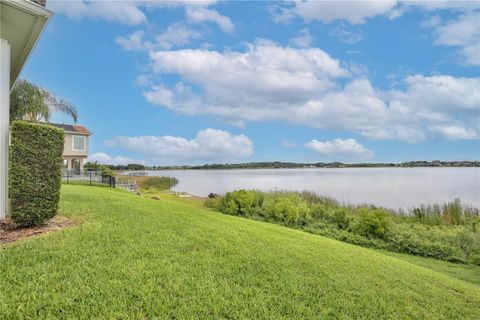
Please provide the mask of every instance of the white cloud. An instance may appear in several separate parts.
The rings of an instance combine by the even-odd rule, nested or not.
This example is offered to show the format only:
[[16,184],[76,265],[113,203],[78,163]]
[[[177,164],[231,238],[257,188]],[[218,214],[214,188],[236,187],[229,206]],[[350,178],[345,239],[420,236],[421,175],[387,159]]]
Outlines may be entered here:
[[330,35],[335,37],[340,41],[349,44],[354,44],[359,42],[362,41],[363,37],[361,34],[347,29],[343,24],[340,25],[332,28],[330,32]]
[[305,146],[321,155],[330,157],[341,158],[345,158],[362,159],[366,160],[374,157],[374,153],[370,150],[366,148],[354,139],[335,139],[328,141],[319,141],[315,139],[306,143]]
[[234,30],[234,25],[229,17],[222,15],[217,11],[208,7],[216,3],[216,0],[132,0],[128,1],[118,0],[96,0],[92,1],[74,0],[69,0],[55,1],[47,1],[47,7],[57,13],[64,14],[70,18],[76,20],[87,19],[104,20],[110,22],[114,22],[131,25],[136,25],[146,23],[148,19],[144,12],[145,9],[153,10],[159,8],[185,7],[187,19],[193,23],[208,22],[216,23],[224,32],[230,32]]
[[121,46],[124,50],[129,51],[140,51],[145,49],[144,39],[144,32],[142,31],[136,31],[129,36],[127,37],[116,37],[115,42]]
[[160,49],[170,49],[174,47],[179,47],[187,45],[194,39],[198,39],[202,36],[200,32],[192,29],[181,23],[175,23],[171,25],[163,32],[154,36],[152,41],[145,39],[145,33],[142,31],[136,31],[126,37],[121,36],[116,38],[115,42],[121,46],[125,51],[136,51]]
[[187,7],[186,9],[187,15],[187,19],[192,22],[198,23],[205,22],[214,22],[219,26],[222,31],[227,32],[232,32],[234,29],[234,25],[229,18],[218,13],[218,11],[212,9],[208,9],[203,7],[199,7],[195,6],[196,7]]
[[290,43],[295,46],[299,48],[306,48],[311,47],[312,41],[313,43],[313,38],[307,28],[300,30],[299,34],[295,37],[290,40]]
[[106,145],[112,147],[119,147],[124,149],[141,153],[153,161],[160,162],[176,162],[188,160],[202,161],[215,160],[219,161],[224,160],[237,159],[251,156],[254,152],[252,143],[249,138],[244,135],[233,135],[226,131],[208,128],[204,130],[199,131],[194,139],[188,140],[184,137],[166,136],[142,136],[134,137],[122,136],[116,137],[106,142]]
[[[457,47],[463,64],[480,66],[480,1],[404,1],[394,0],[372,1],[368,0],[346,1],[330,1],[296,0],[288,3],[283,6],[275,6],[272,15],[274,22],[287,22],[298,16],[304,19],[307,23],[311,21],[320,21],[324,23],[331,23],[335,21],[341,21],[356,25],[365,23],[369,19],[380,16],[384,16],[390,19],[395,19],[413,8],[431,12],[446,10],[460,14],[457,18],[442,24],[439,17],[435,16],[424,22],[421,26],[435,28],[436,44]],[[331,34],[337,36],[341,42],[354,43],[362,41],[362,35],[348,30],[344,27],[332,29]]]
[[475,129],[471,128],[464,128],[460,126],[435,126],[430,128],[431,131],[438,133],[438,135],[450,140],[473,140],[478,138],[478,133]]
[[54,11],[56,13],[62,13],[72,19],[79,20],[87,18],[94,19],[100,19],[112,22],[125,23],[123,24],[134,25],[141,24],[147,22],[147,17],[139,7],[139,3],[118,1],[92,1],[88,2],[80,1],[47,1],[47,7]]
[[379,16],[383,16],[394,19],[400,16],[411,8],[418,8],[428,11],[443,10],[447,9],[462,12],[467,12],[480,8],[480,2],[476,1],[406,1],[390,0],[374,1],[368,0],[346,1],[327,1],[305,0],[295,0],[293,7],[289,4],[281,9],[277,8],[273,16],[275,22],[280,21],[291,20],[293,15],[297,15],[308,21],[318,20],[325,23],[329,23],[339,20],[346,21],[352,24],[363,24],[369,19]]
[[280,47],[272,42],[258,41],[249,45],[246,51],[227,51],[223,52],[204,50],[151,51],[150,56],[153,72],[151,78],[161,77],[165,74],[175,74],[181,79],[172,87],[157,82],[144,92],[144,96],[150,103],[189,115],[210,114],[218,116],[228,123],[239,123],[257,121],[281,121],[331,130],[350,130],[372,139],[390,139],[414,142],[425,140],[440,133],[430,128],[436,126],[451,126],[462,122],[467,131],[476,127],[479,120],[480,100],[479,92],[480,78],[457,78],[445,75],[428,76],[416,75],[406,77],[402,83],[403,90],[382,91],[373,87],[365,77],[350,79],[355,70],[347,70],[342,63],[318,48],[300,49]]
[[155,36],[155,40],[158,45],[163,49],[169,49],[175,47],[183,46],[187,44],[192,40],[197,39],[201,37],[200,33],[182,24],[177,23],[168,27],[167,30],[160,34]]
[[429,11],[451,9],[460,12],[466,12],[478,9],[480,8],[480,2],[476,1],[449,0],[438,0],[432,1],[419,0],[415,1],[398,1],[401,5],[408,7],[417,7]]
[[397,5],[397,1],[387,0],[381,1],[296,1],[294,10],[296,14],[308,21],[317,20],[327,23],[337,20],[344,20],[349,22],[352,24],[362,24],[369,18],[379,15],[386,15]]
[[454,20],[442,24],[438,20],[436,25],[432,25],[434,28],[434,33],[436,37],[435,43],[439,45],[458,47],[462,60],[462,62],[468,65],[480,65],[480,11],[475,11],[461,15]]
[[87,161],[94,162],[98,162],[99,164],[112,165],[118,165],[137,164],[141,164],[145,165],[146,163],[144,160],[136,159],[131,158],[122,156],[111,156],[107,154],[102,152],[98,152],[93,154],[88,157]]

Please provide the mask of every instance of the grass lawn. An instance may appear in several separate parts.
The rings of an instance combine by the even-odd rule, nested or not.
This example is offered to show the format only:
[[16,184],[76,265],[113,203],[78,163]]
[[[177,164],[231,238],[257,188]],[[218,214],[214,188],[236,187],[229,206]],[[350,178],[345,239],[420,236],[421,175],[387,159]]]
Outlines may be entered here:
[[416,261],[393,256],[280,226],[225,215],[202,208],[194,199],[185,200],[166,195],[159,201],[112,189],[75,185],[62,185],[61,214],[78,222],[76,227],[2,246],[0,250],[0,319],[67,319],[150,319],[154,318],[185,319],[223,318],[228,319],[290,319],[294,318],[377,319],[480,319],[480,286],[467,269],[464,279],[446,271],[447,263],[438,266],[429,259]]

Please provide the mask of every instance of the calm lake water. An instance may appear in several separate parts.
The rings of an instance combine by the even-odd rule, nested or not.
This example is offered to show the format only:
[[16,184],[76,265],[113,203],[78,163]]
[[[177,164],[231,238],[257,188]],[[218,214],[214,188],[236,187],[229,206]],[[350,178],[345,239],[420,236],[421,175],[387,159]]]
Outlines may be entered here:
[[480,168],[363,168],[325,169],[310,168],[306,169],[257,169],[235,170],[185,170],[149,171],[151,176],[167,176],[176,177],[180,182],[173,190],[182,191],[201,196],[206,196],[211,192],[220,194],[237,189],[282,190],[300,191],[305,190],[332,197],[340,201],[356,204],[369,203],[395,209],[401,208],[408,209],[415,205],[444,202],[459,198],[462,202],[480,208]]

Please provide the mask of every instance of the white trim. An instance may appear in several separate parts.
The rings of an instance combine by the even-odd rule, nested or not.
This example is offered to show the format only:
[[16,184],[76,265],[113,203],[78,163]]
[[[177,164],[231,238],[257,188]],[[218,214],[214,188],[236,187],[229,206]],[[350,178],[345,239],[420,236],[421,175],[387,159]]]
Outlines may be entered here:
[[8,213],[8,158],[9,136],[9,115],[10,105],[9,101],[10,83],[10,59],[11,51],[10,46],[6,40],[0,39],[0,220],[5,219]]
[[53,14],[53,12],[38,4],[31,1],[25,0],[1,0],[1,2],[3,2],[23,10],[34,14],[37,16],[42,16],[46,18],[50,18]]
[[[11,66],[10,70],[12,73],[10,76],[10,90],[12,89],[33,51],[50,19],[53,15],[53,12],[37,4],[27,0],[0,0],[1,4],[3,4],[31,14],[37,17],[37,21],[32,26],[29,37],[25,45],[25,47],[20,54],[21,59],[17,62],[22,65],[18,68],[19,65]],[[26,49],[28,53],[25,55]]]
[[[72,151],[86,151],[86,137],[83,135],[72,135]],[[83,138],[84,143],[83,144],[83,149],[76,149],[75,146],[75,137],[79,137]]]

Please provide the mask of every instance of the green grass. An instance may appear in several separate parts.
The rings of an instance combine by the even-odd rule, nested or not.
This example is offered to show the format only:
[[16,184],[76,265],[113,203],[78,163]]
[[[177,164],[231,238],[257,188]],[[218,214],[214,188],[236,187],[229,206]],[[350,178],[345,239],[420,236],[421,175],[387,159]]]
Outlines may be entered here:
[[478,286],[480,286],[480,267],[474,265],[468,264],[452,263],[432,258],[427,258],[419,256],[412,255],[385,251],[379,251],[384,254],[390,256],[406,261],[413,264],[433,270],[437,272],[442,273],[448,276],[476,284]]
[[220,214],[203,208],[194,200],[185,201],[165,195],[158,201],[116,190],[84,186],[62,185],[61,214],[80,222],[75,227],[3,246],[0,252],[0,319],[150,319],[155,318],[178,319],[290,319],[294,318],[317,319],[321,318],[348,319],[480,319],[480,286],[382,253],[276,225]]
[[106,187],[110,187],[108,184],[100,182],[93,181],[91,182],[87,180],[72,180],[68,181],[62,180],[62,185],[84,185],[91,186]]

